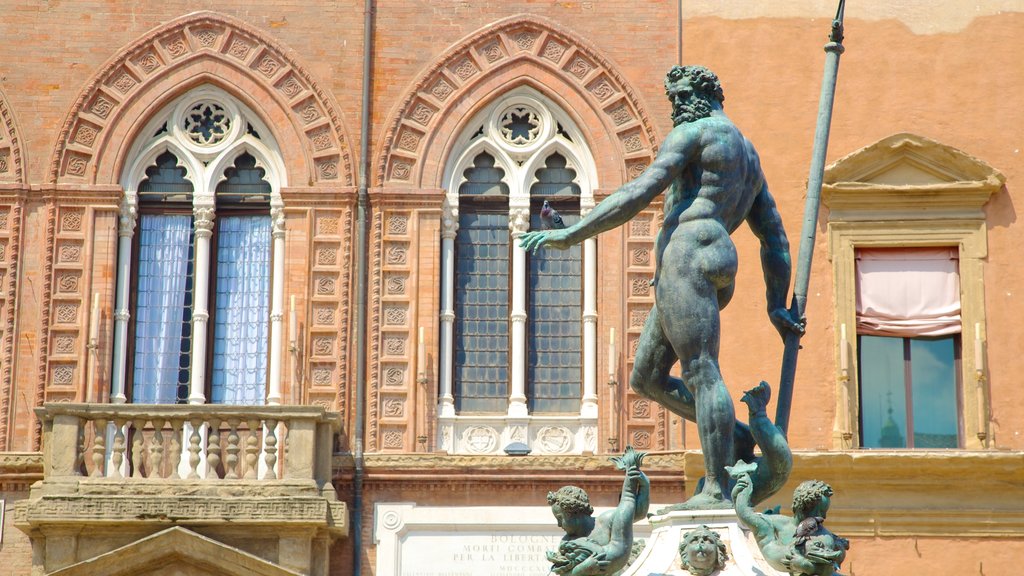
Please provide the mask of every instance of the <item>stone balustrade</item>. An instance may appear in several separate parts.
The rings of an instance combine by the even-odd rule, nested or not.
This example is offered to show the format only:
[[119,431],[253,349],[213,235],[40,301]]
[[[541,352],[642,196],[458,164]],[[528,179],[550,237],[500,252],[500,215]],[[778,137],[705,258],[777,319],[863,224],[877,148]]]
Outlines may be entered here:
[[[83,574],[107,573],[96,561],[120,568],[152,563],[156,553],[183,558],[196,555],[230,563],[235,558],[245,574],[329,574],[330,542],[348,535],[348,514],[345,502],[339,501],[331,479],[334,438],[341,428],[341,416],[317,406],[277,406],[94,404],[49,403],[36,410],[43,432],[43,480],[32,485],[29,496],[15,505],[14,525],[30,536],[40,573]],[[150,565],[130,569],[131,573],[152,571]]]
[[329,482],[333,439],[341,425],[340,415],[315,406],[146,405],[136,404],[91,404],[51,403],[37,409],[44,433],[44,474],[47,479],[70,477],[102,478],[122,480],[236,480],[266,482],[277,480],[316,480],[320,485]]

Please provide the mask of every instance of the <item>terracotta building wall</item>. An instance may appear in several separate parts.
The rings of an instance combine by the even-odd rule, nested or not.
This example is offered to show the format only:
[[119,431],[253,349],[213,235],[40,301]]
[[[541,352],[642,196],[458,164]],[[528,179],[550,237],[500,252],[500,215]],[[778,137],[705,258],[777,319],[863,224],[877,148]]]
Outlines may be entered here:
[[[279,126],[288,168],[286,294],[295,294],[303,322],[302,349],[310,354],[294,373],[286,355],[285,399],[327,405],[343,412],[350,430],[354,411],[354,268],[355,183],[358,169],[363,3],[167,1],[132,4],[89,1],[54,3],[2,2],[0,27],[0,246],[0,394],[0,451],[33,453],[39,446],[32,409],[42,401],[103,400],[109,389],[114,270],[117,237],[120,159],[139,125],[163,103],[201,78],[215,78]],[[716,1],[683,2],[682,47],[676,26],[676,1],[475,2],[383,0],[375,4],[370,145],[371,228],[367,446],[372,452],[433,452],[437,375],[441,174],[460,122],[508,84],[532,77],[578,117],[598,162],[599,197],[636,174],[671,128],[661,80],[681,50],[684,63],[703,63],[717,72],[725,88],[725,111],[755,144],[796,253],[831,7],[809,0],[778,6],[724,6]],[[1003,173],[1007,184],[986,206],[989,254],[984,267],[992,450],[1024,451],[1024,393],[1015,380],[1023,370],[1020,289],[1024,276],[1015,256],[1024,249],[1016,213],[1024,166],[1022,156],[1024,68],[1015,49],[1024,30],[1024,15],[1012,2],[952,3],[924,14],[910,4],[875,1],[849,7],[828,162],[898,132],[913,132],[965,151]],[[598,366],[606,366],[606,339],[612,326],[623,340],[616,397],[599,376],[599,451],[647,436],[652,449],[698,449],[697,432],[626,391],[631,345],[649,298],[639,281],[650,272],[649,249],[658,222],[651,210],[649,225],[608,232],[600,240]],[[278,94],[285,78],[260,79],[257,59],[232,64],[229,44],[219,44],[222,56],[150,75],[132,48],[198,9],[226,17],[220,29],[273,49],[321,90],[310,99],[334,110],[332,152],[319,150],[297,104]],[[800,360],[790,436],[794,448],[806,452],[831,450],[835,403],[834,298],[825,228],[826,211],[820,222],[808,307],[809,326]],[[756,238],[743,228],[734,237],[741,255],[736,297],[723,314],[722,368],[733,399],[762,379],[776,381],[783,347],[766,317]],[[903,567],[954,573],[976,570],[983,557],[985,574],[1011,566],[1020,539],[981,540],[968,558],[956,553],[950,536],[862,535],[849,555],[859,574],[892,573]],[[570,51],[545,64],[541,45],[517,60],[511,27],[503,38],[504,59],[489,61],[485,42],[509,22],[542,32],[537,41],[557,39]],[[94,80],[110,88],[118,79],[107,65],[125,63],[136,84],[107,123],[91,112]],[[472,55],[481,83],[470,78],[447,103],[429,95],[435,71],[455,82],[462,51]],[[0,565],[25,565],[24,535],[5,526]],[[441,478],[427,481],[418,498],[428,504],[464,504]],[[86,342],[93,293],[101,294],[100,336],[94,358]],[[389,487],[381,479],[368,499],[409,499],[417,489]],[[427,384],[416,382],[418,328],[426,328]],[[101,128],[102,150],[86,147],[78,112]],[[17,472],[0,470],[0,489],[19,498],[25,487]],[[426,126],[411,118],[420,99],[437,110]],[[583,54],[593,68],[574,81],[572,54]],[[621,101],[635,123],[617,126],[611,101]],[[615,95],[600,100],[597,82],[604,73]],[[351,552],[342,543],[335,552],[339,574]],[[911,558],[880,567],[869,564],[876,557]],[[401,162],[409,160],[412,177],[394,177]],[[371,542],[372,515],[365,515],[363,542]],[[157,49],[162,66],[175,67],[166,48]],[[318,160],[338,159],[333,173]],[[87,159],[80,175],[75,154]]]

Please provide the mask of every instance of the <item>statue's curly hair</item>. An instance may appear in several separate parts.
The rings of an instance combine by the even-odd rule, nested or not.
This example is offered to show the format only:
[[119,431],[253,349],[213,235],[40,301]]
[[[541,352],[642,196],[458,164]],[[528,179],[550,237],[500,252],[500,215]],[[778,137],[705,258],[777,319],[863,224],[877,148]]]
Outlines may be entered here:
[[688,66],[680,66],[676,65],[671,68],[666,76],[665,82],[666,94],[672,96],[676,89],[675,84],[681,79],[686,78],[690,83],[694,91],[706,98],[717,100],[720,104],[724,102],[724,94],[719,79],[715,73],[703,66],[692,65]]
[[823,497],[830,497],[834,494],[831,486],[824,482],[816,480],[807,480],[798,485],[793,494],[793,500],[792,507],[794,514],[798,515],[805,516],[820,502]]
[[576,486],[568,485],[559,489],[555,492],[548,492],[547,499],[549,505],[558,505],[564,513],[571,514],[580,514],[590,516],[593,512],[593,508],[590,503],[588,495],[583,489]]
[[717,550],[716,569],[720,570],[724,568],[729,558],[726,546],[718,533],[712,530],[706,525],[702,525],[697,528],[686,533],[678,549],[680,556],[682,567],[687,570],[693,572],[691,568],[685,550],[692,544],[701,540],[707,540],[711,542],[715,545]]

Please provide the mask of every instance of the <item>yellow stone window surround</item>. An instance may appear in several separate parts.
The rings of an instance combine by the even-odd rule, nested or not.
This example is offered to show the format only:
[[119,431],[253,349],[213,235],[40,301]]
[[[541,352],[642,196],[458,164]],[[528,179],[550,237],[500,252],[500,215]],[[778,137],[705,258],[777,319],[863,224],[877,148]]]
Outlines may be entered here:
[[828,206],[827,249],[833,272],[834,311],[835,419],[833,433],[833,449],[851,449],[859,446],[858,356],[856,330],[855,252],[859,248],[948,246],[958,248],[961,295],[961,397],[962,447],[969,450],[987,449],[992,443],[988,419],[990,400],[986,381],[987,367],[983,357],[986,332],[984,297],[984,260],[987,256],[987,226],[983,207],[994,193],[1003,187],[1004,177],[988,165],[960,151],[921,136],[906,133],[893,135],[840,159],[826,170],[822,201]]

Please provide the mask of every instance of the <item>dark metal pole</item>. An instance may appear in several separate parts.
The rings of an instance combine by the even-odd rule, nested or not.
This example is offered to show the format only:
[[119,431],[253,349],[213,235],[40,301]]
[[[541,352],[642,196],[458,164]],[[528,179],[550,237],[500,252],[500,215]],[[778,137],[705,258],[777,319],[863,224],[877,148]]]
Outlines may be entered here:
[[[791,309],[798,318],[803,319],[805,315],[810,272],[816,235],[824,167],[827,150],[840,55],[844,52],[843,42],[843,21],[845,0],[840,0],[836,16],[833,22],[829,43],[825,45],[826,58],[817,119],[816,131],[808,181],[805,208]],[[801,334],[790,332],[786,334],[775,423],[787,435]]]
[[356,319],[355,350],[356,358],[355,385],[356,389],[354,430],[352,435],[354,463],[353,494],[353,509],[351,515],[353,558],[352,575],[357,576],[361,575],[362,548],[362,529],[364,465],[365,395],[367,365],[366,342],[367,325],[368,241],[369,221],[370,217],[368,191],[369,174],[370,114],[372,83],[372,60],[374,9],[374,0],[365,0],[363,50],[359,179],[357,197],[356,279],[357,284],[355,309]]

